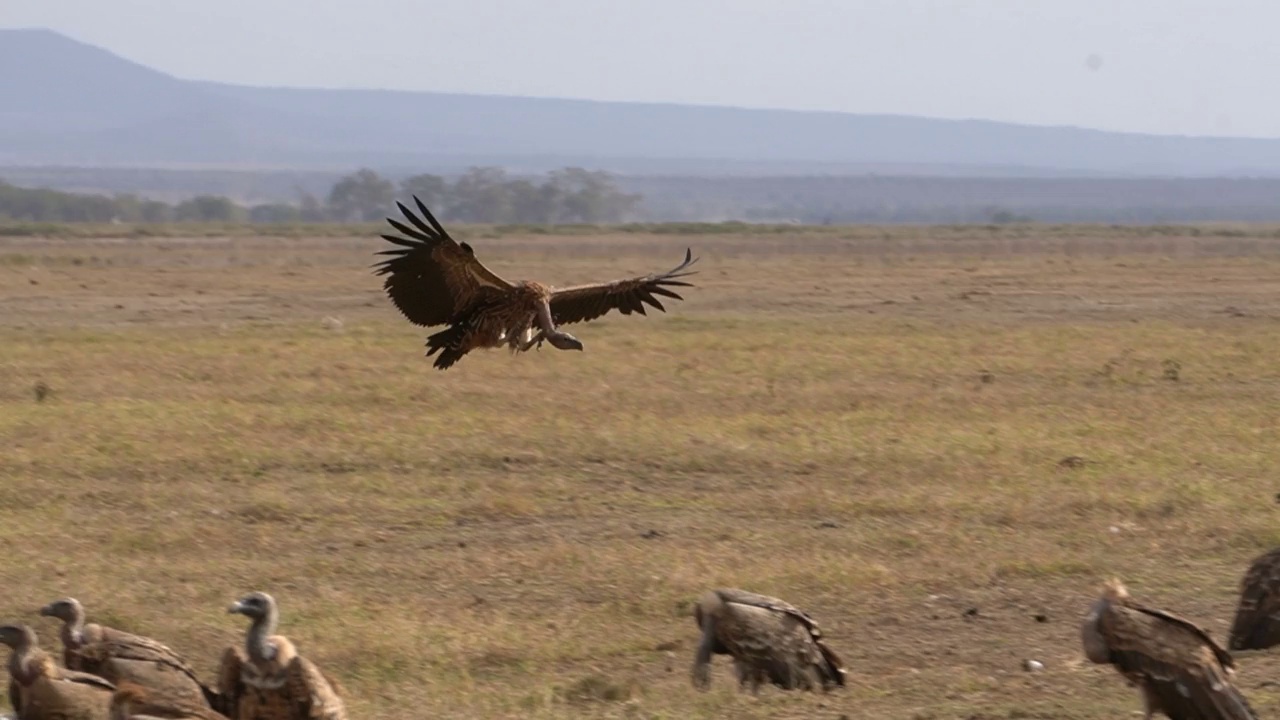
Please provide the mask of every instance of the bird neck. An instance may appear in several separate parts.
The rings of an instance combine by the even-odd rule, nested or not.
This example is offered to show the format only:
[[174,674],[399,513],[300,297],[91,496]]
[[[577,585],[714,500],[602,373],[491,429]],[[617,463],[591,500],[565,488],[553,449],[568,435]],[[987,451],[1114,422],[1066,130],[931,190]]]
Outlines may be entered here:
[[18,646],[14,647],[9,660],[8,667],[9,674],[23,684],[29,683],[34,678],[34,655],[31,644],[24,640]]
[[251,659],[258,661],[272,660],[275,656],[276,649],[269,640],[270,636],[275,634],[277,628],[278,618],[275,608],[271,608],[265,615],[255,619],[247,634],[246,649]]
[[84,640],[84,632],[85,620],[83,611],[77,607],[72,616],[64,625],[62,631],[62,637],[64,644],[77,648],[83,644]]

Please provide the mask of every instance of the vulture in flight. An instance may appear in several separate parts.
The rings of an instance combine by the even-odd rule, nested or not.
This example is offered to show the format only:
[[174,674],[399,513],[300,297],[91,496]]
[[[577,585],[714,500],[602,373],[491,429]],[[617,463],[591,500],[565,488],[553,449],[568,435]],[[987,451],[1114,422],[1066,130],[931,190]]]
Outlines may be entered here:
[[300,655],[289,638],[276,634],[279,614],[275,600],[266,592],[253,592],[231,605],[227,612],[247,616],[252,620],[244,647],[228,647],[223,654],[220,675],[220,690],[227,699],[228,715],[232,720],[347,720],[347,711],[333,684],[314,663]]
[[1235,617],[1230,631],[1228,647],[1232,650],[1261,650],[1280,644],[1280,547],[1254,559],[1241,581],[1241,593]]
[[38,647],[37,637],[29,625],[0,625],[0,643],[12,649],[7,667],[9,676],[8,699],[19,720],[107,720],[114,685],[106,680],[92,674],[59,668],[51,656]]
[[825,643],[816,622],[806,613],[779,599],[731,588],[721,588],[706,593],[695,606],[694,617],[702,635],[692,670],[692,681],[695,688],[706,691],[710,684],[710,664],[713,653],[732,656],[740,688],[745,689],[749,683],[752,693],[758,693],[761,685],[768,682],[784,689],[824,690],[844,685],[846,672],[838,656]]
[[191,665],[181,656],[167,646],[153,639],[93,623],[86,624],[84,607],[76,598],[66,597],[42,607],[39,614],[64,621],[60,634],[64,649],[64,664],[69,669],[94,674],[116,684],[129,680],[171,699],[180,699],[225,711],[223,698],[200,680]]
[[404,236],[385,234],[381,236],[398,247],[376,253],[391,257],[374,265],[376,275],[385,275],[384,288],[392,302],[411,323],[424,327],[447,326],[427,338],[428,356],[439,354],[433,365],[443,371],[474,349],[508,346],[513,353],[526,351],[546,341],[560,350],[583,350],[582,342],[558,326],[595,319],[615,309],[625,315],[646,313],[645,304],[665,312],[659,296],[681,300],[672,286],[693,286],[680,278],[696,273],[687,270],[696,260],[688,249],[683,263],[668,272],[608,282],[555,288],[530,280],[515,282],[504,280],[482,264],[469,244],[455,241],[415,195],[414,200],[425,221],[400,202],[396,203],[409,224],[387,217],[388,222]]
[[1233,684],[1234,662],[1229,653],[1214,642],[1207,632],[1187,620],[1162,610],[1147,607],[1135,601],[1119,581],[1113,579],[1106,584],[1103,595],[1093,604],[1082,625],[1082,643],[1086,659],[1099,664],[1112,664],[1142,695],[1145,720],[1160,712],[1173,720],[1256,720],[1256,715],[1243,695]]

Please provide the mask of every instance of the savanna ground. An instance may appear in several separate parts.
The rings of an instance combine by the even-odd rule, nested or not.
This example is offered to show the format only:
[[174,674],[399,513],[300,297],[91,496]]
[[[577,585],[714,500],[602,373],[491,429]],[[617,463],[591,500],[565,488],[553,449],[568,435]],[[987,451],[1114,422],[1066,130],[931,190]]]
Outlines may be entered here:
[[[282,603],[282,630],[344,685],[353,718],[1118,718],[1138,709],[1137,697],[1112,670],[1082,663],[1077,623],[1105,576],[1120,575],[1138,597],[1196,619],[1223,638],[1246,562],[1279,542],[1280,241],[1272,228],[794,228],[700,234],[472,231],[478,253],[500,274],[568,284],[673,267],[688,244],[701,256],[696,289],[650,318],[612,316],[574,328],[586,352],[474,353],[443,374],[422,357],[422,331],[397,316],[368,267],[383,243],[370,233],[357,237],[0,237],[0,518],[2,616],[34,624],[46,645],[56,647],[55,624],[34,615],[40,604],[69,593],[84,601],[93,619],[158,637],[186,654],[211,679],[222,648],[241,640],[246,622],[224,608],[249,589],[269,590]],[[849,687],[825,696],[764,690],[758,698],[736,692],[726,660],[716,659],[711,693],[694,692],[687,676],[697,637],[690,604],[703,590],[723,584],[781,596],[812,612],[850,668]],[[1280,658],[1241,657],[1240,683],[1263,716],[1280,716]]]

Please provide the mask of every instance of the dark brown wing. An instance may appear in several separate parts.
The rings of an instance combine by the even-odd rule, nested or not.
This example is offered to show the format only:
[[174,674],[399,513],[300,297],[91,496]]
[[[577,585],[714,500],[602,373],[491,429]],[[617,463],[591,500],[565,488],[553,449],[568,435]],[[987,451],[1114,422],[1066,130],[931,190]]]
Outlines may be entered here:
[[1280,622],[1275,618],[1280,612],[1280,548],[1256,557],[1241,580],[1241,593],[1237,609],[1229,635],[1228,647],[1233,650],[1262,649],[1280,644]]
[[384,288],[393,303],[409,321],[422,327],[451,323],[467,313],[478,300],[511,290],[512,286],[480,263],[469,244],[455,242],[420,200],[415,195],[414,200],[427,221],[426,223],[402,203],[396,202],[410,226],[389,217],[388,222],[405,237],[387,234],[381,236],[398,247],[376,253],[391,257],[374,265],[376,275],[385,275]]
[[314,720],[346,720],[347,716],[344,703],[328,680],[315,664],[301,656],[295,656],[288,666],[286,671],[292,698],[299,711],[298,717]]
[[1233,684],[1226,668],[1220,661],[1221,651],[1199,627],[1172,614],[1129,604],[1115,604],[1103,614],[1100,627],[1110,650],[1112,661],[1120,671],[1146,689],[1159,703],[1163,711],[1172,718],[1203,718],[1207,720],[1252,720],[1256,717],[1245,698]]
[[678,279],[697,272],[685,270],[698,259],[691,256],[691,249],[687,249],[686,258],[680,265],[668,272],[609,282],[576,286],[553,290],[550,301],[550,305],[553,321],[557,326],[595,319],[615,309],[626,315],[636,312],[645,315],[645,304],[666,311],[656,295],[682,300],[681,296],[668,288],[674,286],[692,286],[692,284]]
[[238,717],[240,712],[240,699],[244,693],[245,687],[242,678],[242,665],[248,662],[247,657],[242,649],[237,646],[227,647],[220,662],[217,691],[223,702],[223,707],[215,707],[218,711],[232,718]]

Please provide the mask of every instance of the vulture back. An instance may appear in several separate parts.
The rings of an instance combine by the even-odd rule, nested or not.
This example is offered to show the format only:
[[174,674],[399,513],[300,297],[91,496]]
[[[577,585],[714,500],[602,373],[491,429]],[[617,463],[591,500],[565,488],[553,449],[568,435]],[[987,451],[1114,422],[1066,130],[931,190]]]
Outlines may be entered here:
[[785,689],[810,689],[844,685],[846,672],[838,656],[826,643],[816,622],[806,613],[780,599],[730,588],[711,591],[702,597],[695,611],[695,619],[704,633],[704,646],[695,662],[695,685],[711,653],[728,654],[734,658],[740,684],[751,683],[753,688],[766,681]]
[[1275,617],[1280,611],[1280,547],[1254,559],[1241,581],[1240,599],[1229,635],[1228,646],[1233,650],[1264,649],[1280,644],[1280,622]]
[[1087,659],[1099,663],[1110,663],[1142,692],[1147,706],[1175,720],[1252,720],[1256,717],[1248,702],[1232,682],[1234,662],[1229,653],[1214,642],[1207,632],[1193,623],[1169,612],[1145,606],[1133,600],[1117,581],[1112,581],[1101,599],[1095,604],[1081,629]]

